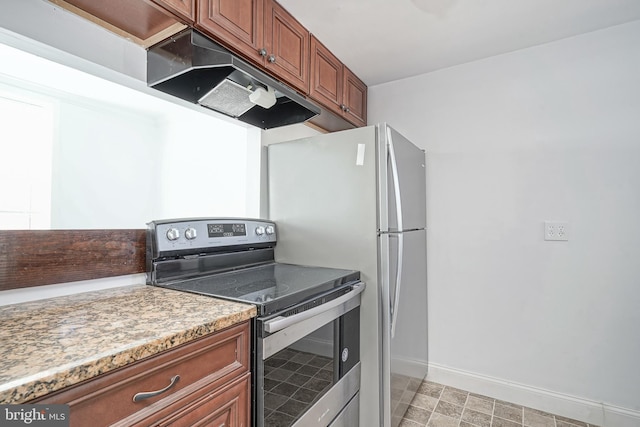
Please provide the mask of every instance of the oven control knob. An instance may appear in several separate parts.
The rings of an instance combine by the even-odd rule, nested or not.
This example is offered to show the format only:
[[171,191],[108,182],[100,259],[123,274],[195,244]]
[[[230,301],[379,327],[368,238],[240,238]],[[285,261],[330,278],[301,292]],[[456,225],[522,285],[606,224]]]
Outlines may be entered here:
[[169,228],[166,233],[166,236],[168,240],[173,241],[177,240],[180,236],[180,233],[178,229],[176,228]]
[[197,232],[195,228],[190,227],[185,230],[185,235],[186,239],[191,240],[195,239],[197,236]]
[[267,235],[273,235],[275,233],[275,229],[274,226],[270,225],[268,226],[267,226],[265,230]]
[[255,232],[256,235],[261,236],[265,234],[265,227],[261,226],[257,226],[259,227],[256,227]]

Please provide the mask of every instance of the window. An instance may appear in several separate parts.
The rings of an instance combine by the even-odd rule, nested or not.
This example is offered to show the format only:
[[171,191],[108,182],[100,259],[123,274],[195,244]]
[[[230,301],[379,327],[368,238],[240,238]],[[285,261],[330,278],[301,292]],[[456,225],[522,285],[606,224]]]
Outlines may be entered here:
[[48,102],[5,91],[0,89],[0,229],[48,229],[51,221],[51,183],[54,128],[54,107]]

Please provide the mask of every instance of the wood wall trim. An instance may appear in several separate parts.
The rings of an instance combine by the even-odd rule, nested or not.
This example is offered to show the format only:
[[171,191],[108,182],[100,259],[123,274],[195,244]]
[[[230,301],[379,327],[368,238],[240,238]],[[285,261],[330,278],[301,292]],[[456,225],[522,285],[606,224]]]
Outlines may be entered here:
[[145,272],[146,229],[117,229],[115,230],[44,230],[18,231],[0,230],[0,291],[4,290],[132,274]]

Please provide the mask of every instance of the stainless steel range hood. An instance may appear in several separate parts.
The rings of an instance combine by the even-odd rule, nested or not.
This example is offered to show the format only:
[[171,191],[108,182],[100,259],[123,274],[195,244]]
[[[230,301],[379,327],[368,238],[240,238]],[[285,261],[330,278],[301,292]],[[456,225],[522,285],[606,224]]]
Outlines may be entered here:
[[226,49],[194,30],[188,29],[172,37],[149,48],[147,55],[147,82],[149,86],[180,98],[238,119],[249,124],[266,129],[303,122],[319,114],[319,108],[294,91],[234,55]]

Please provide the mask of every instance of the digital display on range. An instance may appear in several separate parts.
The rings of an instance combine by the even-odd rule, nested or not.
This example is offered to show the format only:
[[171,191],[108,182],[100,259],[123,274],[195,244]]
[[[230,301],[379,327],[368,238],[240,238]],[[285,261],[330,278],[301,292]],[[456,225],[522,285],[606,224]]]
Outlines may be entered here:
[[244,223],[230,223],[226,224],[207,224],[208,231],[208,235],[210,238],[225,237],[246,236],[246,228]]

